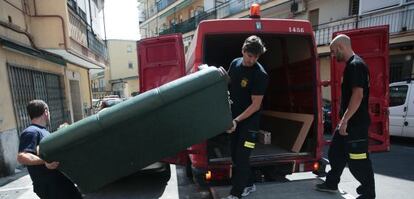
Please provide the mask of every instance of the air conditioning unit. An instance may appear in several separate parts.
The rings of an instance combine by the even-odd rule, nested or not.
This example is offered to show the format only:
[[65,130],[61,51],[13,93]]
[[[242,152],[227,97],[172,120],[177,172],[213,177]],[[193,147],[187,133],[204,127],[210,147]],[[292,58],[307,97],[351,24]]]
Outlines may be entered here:
[[306,5],[304,1],[302,0],[294,0],[292,4],[291,5],[291,12],[294,13],[299,13],[305,11],[306,11]]
[[291,5],[291,11],[292,13],[296,13],[298,10],[298,3],[297,2],[293,2]]

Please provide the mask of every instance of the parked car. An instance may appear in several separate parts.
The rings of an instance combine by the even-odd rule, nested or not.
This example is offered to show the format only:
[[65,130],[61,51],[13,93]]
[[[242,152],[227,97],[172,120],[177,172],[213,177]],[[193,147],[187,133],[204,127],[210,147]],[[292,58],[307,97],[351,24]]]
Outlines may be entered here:
[[414,137],[414,82],[411,80],[406,81],[398,82],[390,84],[390,92],[389,115],[389,123],[390,121],[389,129],[390,135],[395,136],[410,137]]
[[123,101],[122,99],[118,98],[103,98],[100,102],[99,108],[99,112],[105,109],[113,106]]
[[101,99],[92,99],[92,105],[93,113],[97,113],[100,109],[100,107]]

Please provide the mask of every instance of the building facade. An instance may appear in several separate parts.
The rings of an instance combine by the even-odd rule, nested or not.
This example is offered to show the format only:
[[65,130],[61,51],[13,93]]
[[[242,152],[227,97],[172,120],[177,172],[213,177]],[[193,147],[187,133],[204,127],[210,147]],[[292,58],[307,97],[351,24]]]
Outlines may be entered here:
[[128,98],[136,95],[139,93],[138,64],[137,56],[136,41],[132,40],[121,40],[113,39],[107,40],[109,59],[109,63],[108,70],[105,71],[105,74],[108,78],[108,83],[111,88],[112,94],[117,95],[122,98]]
[[[332,34],[336,31],[385,25],[389,25],[390,39],[390,49],[389,53],[390,59],[390,82],[399,81],[414,77],[414,49],[414,0],[295,0],[183,0],[138,0],[140,4],[140,31],[142,38],[151,37],[171,33],[182,33],[185,49],[189,46],[196,27],[200,21],[208,19],[248,17],[250,5],[255,2],[261,4],[261,17],[268,18],[300,19],[309,20],[313,26],[316,41],[320,64],[322,80],[330,80],[330,62],[329,43],[332,39]],[[322,94],[325,99],[330,100],[330,87],[325,87]]]
[[30,123],[30,119],[27,115],[26,106],[31,99],[42,99],[48,103],[51,114],[51,123],[48,128],[52,132],[56,130],[60,124],[66,122],[71,123],[79,120],[89,115],[91,111],[91,103],[92,99],[89,70],[95,68],[104,68],[107,63],[107,56],[106,47],[103,41],[103,0],[37,0],[33,1],[25,0],[0,0],[0,89],[3,93],[0,97],[0,176],[12,175],[17,164],[16,158],[20,132]]
[[93,99],[101,99],[105,97],[106,96],[111,94],[111,89],[108,85],[107,87],[108,78],[105,75],[106,71],[109,70],[107,65],[105,69],[103,69],[91,70],[90,73],[91,81],[92,93]]

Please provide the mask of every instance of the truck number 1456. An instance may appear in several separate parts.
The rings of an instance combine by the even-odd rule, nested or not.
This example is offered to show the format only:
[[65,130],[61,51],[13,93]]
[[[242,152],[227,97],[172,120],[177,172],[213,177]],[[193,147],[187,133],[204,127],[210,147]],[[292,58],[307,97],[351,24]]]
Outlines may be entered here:
[[289,27],[289,32],[298,32],[303,33],[304,32],[304,28],[302,27]]

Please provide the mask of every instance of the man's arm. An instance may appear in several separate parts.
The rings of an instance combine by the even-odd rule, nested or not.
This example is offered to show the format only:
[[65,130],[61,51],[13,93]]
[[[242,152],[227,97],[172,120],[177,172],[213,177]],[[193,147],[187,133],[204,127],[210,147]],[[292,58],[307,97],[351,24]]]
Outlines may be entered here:
[[57,169],[58,165],[59,167],[59,162],[53,162],[49,163],[43,160],[38,156],[31,153],[25,152],[20,152],[19,154],[18,152],[17,161],[21,164],[31,166],[36,165],[40,165],[45,164],[45,166],[49,169]]
[[349,104],[339,124],[339,133],[342,135],[348,135],[346,131],[347,125],[347,123],[349,120],[354,114],[358,109],[362,101],[363,97],[363,88],[359,87],[355,87],[352,89],[352,93]]
[[55,169],[57,168],[59,164],[58,162],[54,162],[48,163],[43,160],[38,156],[39,152],[38,137],[38,133],[29,131],[27,132],[23,132],[20,138],[19,151],[19,152],[17,156],[17,161],[21,164],[31,166],[36,165],[40,165],[45,164],[45,166],[49,169]]
[[40,165],[45,164],[45,161],[43,160],[38,156],[31,153],[25,152],[20,152],[19,154],[18,152],[17,160],[20,164],[27,165]]
[[252,102],[249,107],[238,116],[234,119],[237,120],[239,122],[240,122],[248,118],[253,114],[259,110],[260,110],[261,104],[263,99],[263,95],[252,95],[251,98]]
[[241,122],[242,120],[246,119],[259,110],[263,99],[263,95],[253,95],[251,96],[252,102],[249,106],[249,107],[233,120],[233,125],[228,131],[227,129],[227,133],[231,133],[235,130],[237,126],[237,122]]

